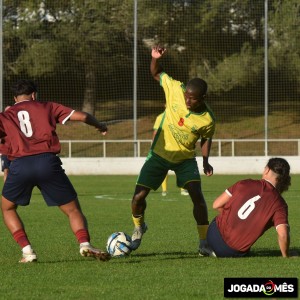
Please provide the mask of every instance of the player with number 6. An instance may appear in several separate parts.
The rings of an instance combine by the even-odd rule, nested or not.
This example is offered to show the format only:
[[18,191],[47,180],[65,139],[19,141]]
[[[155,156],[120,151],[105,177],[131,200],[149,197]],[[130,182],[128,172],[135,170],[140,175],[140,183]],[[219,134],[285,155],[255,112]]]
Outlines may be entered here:
[[213,208],[219,211],[219,215],[213,220],[209,226],[207,234],[207,242],[214,252],[212,256],[223,257],[240,257],[248,254],[252,245],[271,227],[275,227],[277,234],[279,247],[283,257],[288,257],[290,240],[289,232],[288,211],[288,206],[281,194],[288,189],[291,183],[290,171],[290,167],[287,161],[282,158],[271,158],[265,167],[262,175],[262,179],[258,180],[248,179],[239,181],[227,189],[214,201]]

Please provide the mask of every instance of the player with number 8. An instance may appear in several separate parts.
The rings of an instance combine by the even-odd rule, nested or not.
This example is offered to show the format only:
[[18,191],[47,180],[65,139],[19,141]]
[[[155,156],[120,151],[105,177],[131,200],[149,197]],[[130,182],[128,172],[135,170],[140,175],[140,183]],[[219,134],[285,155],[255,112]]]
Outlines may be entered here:
[[37,256],[30,243],[22,221],[17,211],[17,207],[29,205],[32,191],[35,186],[39,188],[48,206],[57,206],[69,219],[70,226],[80,245],[79,249],[81,256],[90,256],[105,261],[110,258],[109,254],[91,246],[89,233],[86,219],[82,212],[75,189],[62,168],[62,162],[57,155],[60,151],[60,143],[56,131],[56,123],[64,124],[69,120],[82,122],[94,127],[104,135],[107,131],[107,126],[88,113],[78,111],[54,102],[43,102],[37,101],[37,87],[35,83],[29,80],[20,80],[12,88],[15,104],[4,112],[0,113],[0,139],[5,138],[5,142],[9,145],[6,155],[11,162],[9,172],[2,191],[2,213],[5,224],[15,240],[22,249],[22,257],[20,262],[24,263],[36,261]]

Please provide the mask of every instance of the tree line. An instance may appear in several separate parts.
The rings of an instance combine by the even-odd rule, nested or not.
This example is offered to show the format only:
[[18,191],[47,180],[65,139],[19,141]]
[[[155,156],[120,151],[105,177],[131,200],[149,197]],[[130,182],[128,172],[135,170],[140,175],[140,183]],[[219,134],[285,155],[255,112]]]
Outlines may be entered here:
[[[44,100],[65,99],[65,104],[75,103],[81,109],[93,114],[98,102],[116,99],[132,99],[132,88],[134,32],[134,0],[38,0],[3,0],[3,56],[4,102],[10,102],[9,84],[16,79],[22,77],[29,77],[40,82]],[[149,81],[150,48],[157,43],[167,47],[169,53],[163,63],[165,68],[171,70],[174,77],[186,82],[189,78],[198,76],[207,79],[210,93],[217,97],[237,98],[237,91],[261,95],[263,91],[264,65],[264,1],[242,0],[231,1],[223,0],[138,0],[137,7],[138,98],[147,99],[158,97],[157,91]],[[298,0],[268,0],[268,45],[270,101],[277,101],[286,98],[290,100],[299,98],[300,90],[300,4]]]

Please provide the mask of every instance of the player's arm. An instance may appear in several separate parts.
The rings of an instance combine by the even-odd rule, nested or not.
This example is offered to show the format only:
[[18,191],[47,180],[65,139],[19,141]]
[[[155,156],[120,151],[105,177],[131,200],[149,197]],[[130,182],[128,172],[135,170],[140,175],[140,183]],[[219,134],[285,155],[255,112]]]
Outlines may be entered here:
[[200,143],[202,156],[203,158],[203,170],[206,175],[209,176],[213,175],[213,168],[209,163],[208,161],[211,147],[212,141],[212,139],[206,139],[202,138]]
[[289,249],[290,241],[289,228],[288,224],[281,224],[276,227],[276,229],[278,237],[278,243],[283,257],[289,257]]
[[226,191],[224,192],[218,197],[217,197],[213,203],[213,209],[217,210],[220,214],[222,212],[223,208],[228,201],[229,201],[231,197]]
[[108,129],[106,123],[102,122],[99,122],[95,117],[88,113],[79,111],[74,111],[72,115],[71,113],[70,120],[73,121],[79,121],[87,124],[96,128],[104,135],[105,135]]
[[163,70],[158,60],[163,56],[166,50],[166,49],[159,46],[156,46],[152,48],[152,53],[151,51],[152,58],[150,66],[150,71],[152,75],[155,80],[160,81],[160,75],[163,71]]

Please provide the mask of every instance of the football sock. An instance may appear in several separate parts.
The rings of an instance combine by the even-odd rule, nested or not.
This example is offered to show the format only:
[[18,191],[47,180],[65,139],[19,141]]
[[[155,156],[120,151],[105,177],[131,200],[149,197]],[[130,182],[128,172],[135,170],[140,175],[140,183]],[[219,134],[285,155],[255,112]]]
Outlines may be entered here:
[[25,246],[23,249],[22,247],[22,252],[25,254],[29,254],[33,253],[33,249],[32,249],[31,245],[29,245]]
[[167,175],[161,185],[162,186],[162,190],[163,192],[167,192]]
[[30,243],[26,234],[24,230],[25,229],[20,229],[13,233],[13,237],[15,241],[19,244],[19,245],[22,249],[26,246],[31,244]]
[[200,241],[200,243],[204,242],[206,239],[208,227],[210,225],[197,225],[198,232]]
[[90,244],[90,242],[82,242],[84,243],[80,243],[80,247],[85,246],[89,246]]
[[90,238],[89,233],[87,229],[82,229],[78,230],[75,234],[75,235],[77,239],[79,244],[86,242],[90,242]]
[[132,214],[132,219],[135,226],[136,227],[141,227],[143,225],[144,221],[144,215],[137,216],[133,216]]

